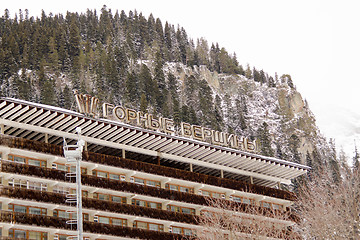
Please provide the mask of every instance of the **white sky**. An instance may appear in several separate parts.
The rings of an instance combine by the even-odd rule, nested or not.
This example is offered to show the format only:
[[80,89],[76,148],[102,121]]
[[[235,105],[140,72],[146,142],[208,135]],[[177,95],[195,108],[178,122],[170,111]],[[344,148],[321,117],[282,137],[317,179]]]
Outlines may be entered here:
[[3,15],[4,9],[9,8],[11,16],[20,9],[29,9],[31,16],[39,16],[42,8],[47,13],[85,12],[87,8],[96,9],[99,13],[104,3],[114,14],[116,10],[128,12],[135,9],[146,17],[151,13],[162,20],[163,26],[167,20],[170,24],[183,26],[190,37],[194,39],[204,37],[209,43],[218,42],[221,47],[225,47],[229,53],[236,52],[239,62],[245,66],[247,63],[272,75],[277,72],[279,76],[285,73],[290,74],[298,90],[307,101],[315,114],[321,131],[327,138],[335,138],[338,145],[343,145],[345,151],[352,156],[354,148],[354,138],[357,142],[359,150],[360,146],[360,77],[358,69],[360,70],[360,16],[359,11],[360,1],[354,0],[271,0],[225,0],[221,1],[195,0],[168,1],[164,0],[110,0],[101,2],[96,0],[80,1],[30,1],[9,1],[0,5],[0,14]]

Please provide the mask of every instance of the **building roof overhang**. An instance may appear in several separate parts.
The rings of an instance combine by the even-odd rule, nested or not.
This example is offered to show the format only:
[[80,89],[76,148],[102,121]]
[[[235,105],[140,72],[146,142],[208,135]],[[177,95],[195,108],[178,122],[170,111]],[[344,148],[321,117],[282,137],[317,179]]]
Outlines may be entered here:
[[218,146],[188,138],[170,135],[106,119],[95,119],[76,112],[56,107],[8,98],[0,98],[0,122],[4,127],[4,133],[10,135],[38,141],[45,140],[52,144],[62,144],[64,138],[76,140],[77,136],[75,129],[79,126],[82,130],[82,137],[87,143],[87,150],[97,152],[103,152],[109,148],[119,150],[119,155],[122,149],[128,151],[165,159],[185,164],[191,164],[196,168],[202,168],[202,172],[221,170],[229,174],[252,177],[255,184],[273,187],[278,183],[290,184],[291,180],[305,173],[311,168],[303,165],[270,157],[263,156],[225,147]]

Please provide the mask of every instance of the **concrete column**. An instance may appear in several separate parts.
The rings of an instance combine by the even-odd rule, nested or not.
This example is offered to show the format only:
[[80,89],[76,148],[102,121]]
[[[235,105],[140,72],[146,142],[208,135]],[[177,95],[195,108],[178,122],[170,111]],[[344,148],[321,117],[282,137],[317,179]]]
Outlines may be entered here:
[[127,198],[126,196],[126,204],[127,204],[131,205],[132,203],[132,197],[128,196]]
[[171,179],[170,178],[168,179],[162,180],[160,183],[160,187],[164,189],[165,189],[166,183],[170,182]]
[[51,231],[49,231],[48,234],[48,239],[54,239],[55,233]]
[[221,178],[224,178],[224,173],[222,169],[220,170]]
[[201,210],[204,208],[202,207],[199,207],[195,208],[195,215],[200,216],[201,214]]
[[53,216],[53,209],[47,209],[47,216]]
[[1,205],[1,210],[6,211],[8,210],[8,202],[2,202]]
[[198,184],[200,185],[196,185],[194,188],[194,194],[197,194],[198,196],[198,191],[204,187],[204,185],[202,184]]
[[131,218],[128,218],[127,222],[127,226],[132,228],[133,226],[133,222],[134,224],[135,219]]
[[172,202],[170,201],[164,201],[166,202],[162,202],[162,210],[167,210],[167,206]]
[[193,172],[193,166],[191,162],[189,166],[190,168],[190,172]]
[[5,179],[3,176],[1,179],[1,184],[4,186],[8,186],[9,179]]
[[6,226],[6,225],[2,227],[2,237],[8,237],[9,235],[9,230],[10,226]]
[[53,192],[54,185],[52,184],[47,184],[47,191],[49,192]]
[[45,133],[45,143],[50,143],[48,141],[49,137],[48,133]]
[[169,232],[169,228],[171,227],[171,223],[165,223],[164,226],[164,232]]
[[126,158],[126,153],[125,149],[122,149],[122,158],[126,159],[124,158]]
[[1,155],[2,159],[7,160],[8,160],[8,157],[9,151],[5,151],[7,152],[3,151],[2,153],[2,157]]
[[3,133],[4,135],[5,128],[4,124],[0,124],[0,127],[1,131],[0,129],[2,135]]

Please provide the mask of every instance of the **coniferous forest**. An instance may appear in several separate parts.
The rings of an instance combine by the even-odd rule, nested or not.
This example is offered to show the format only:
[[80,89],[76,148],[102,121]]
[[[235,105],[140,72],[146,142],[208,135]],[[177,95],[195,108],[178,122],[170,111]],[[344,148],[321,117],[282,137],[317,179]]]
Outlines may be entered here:
[[[69,108],[71,103],[69,97],[71,88],[79,89],[83,92],[93,93],[101,99],[113,102],[152,104],[162,114],[166,115],[170,114],[164,105],[169,94],[177,90],[174,84],[174,76],[164,76],[163,66],[164,62],[180,62],[187,66],[206,65],[210,70],[225,73],[245,74],[243,68],[237,63],[236,56],[228,54],[225,48],[221,48],[216,44],[212,44],[210,48],[204,39],[197,40],[196,46],[193,40],[188,38],[186,31],[179,26],[175,27],[167,22],[163,24],[160,19],[156,19],[151,15],[147,18],[140,13],[130,11],[127,15],[124,11],[113,13],[104,6],[100,13],[90,10],[82,14],[68,12],[65,16],[58,14],[54,15],[43,12],[40,18],[30,17],[27,10],[19,12],[14,19],[9,18],[10,13],[6,11],[0,21],[1,46],[0,51],[0,76],[3,96],[9,96]],[[60,89],[55,88],[55,75],[66,74],[71,81]],[[140,63],[147,60],[156,63],[153,70]],[[30,81],[26,73],[30,71],[37,73],[38,79]],[[40,93],[34,95],[34,88],[42,89]],[[169,78],[169,85],[164,81]]]
[[[318,146],[314,139],[318,137],[314,118],[306,103],[302,101],[289,74],[270,76],[265,72],[248,65],[244,67],[238,63],[236,54],[230,54],[216,43],[209,44],[205,38],[194,40],[189,37],[184,28],[160,20],[152,15],[145,16],[135,10],[128,13],[121,11],[114,12],[104,5],[100,12],[88,10],[84,13],[69,12],[65,15],[42,12],[41,16],[33,18],[27,10],[21,10],[12,18],[6,9],[0,20],[0,90],[1,96],[17,98],[75,110],[73,89],[99,97],[100,102],[119,104],[139,110],[174,119],[175,123],[186,122],[240,135],[258,139],[261,146],[259,154],[305,163],[309,161],[320,162],[319,157],[328,151]],[[291,100],[301,106],[301,113],[293,112]],[[310,147],[299,149],[304,141],[309,142]],[[308,153],[310,160],[305,159]]]

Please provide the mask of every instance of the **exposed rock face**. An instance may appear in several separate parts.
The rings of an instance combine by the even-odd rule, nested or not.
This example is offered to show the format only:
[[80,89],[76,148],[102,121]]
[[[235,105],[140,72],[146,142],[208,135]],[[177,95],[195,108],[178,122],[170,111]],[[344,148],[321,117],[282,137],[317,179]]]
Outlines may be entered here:
[[[285,83],[277,82],[275,87],[269,87],[266,83],[262,84],[251,79],[248,79],[241,75],[235,75],[219,74],[211,71],[204,66],[190,68],[177,63],[176,66],[169,64],[164,69],[171,72],[175,75],[182,86],[181,90],[182,94],[186,94],[185,90],[186,78],[193,78],[197,81],[205,80],[211,89],[214,96],[218,95],[221,100],[221,107],[224,124],[223,131],[229,131],[233,120],[231,116],[235,114],[234,112],[236,99],[242,99],[246,101],[241,103],[246,105],[247,111],[245,116],[247,127],[246,129],[235,128],[234,131],[244,136],[252,136],[256,137],[256,131],[264,121],[268,124],[270,136],[272,140],[272,148],[276,154],[276,145],[280,146],[283,156],[274,156],[284,158],[287,160],[293,160],[292,153],[289,149],[289,140],[291,136],[295,134],[298,138],[298,150],[300,158],[300,163],[306,164],[306,155],[308,151],[310,155],[316,149],[329,149],[327,142],[321,135],[316,125],[314,116],[299,92],[295,89],[290,87]],[[226,100],[230,97],[230,101]]]

